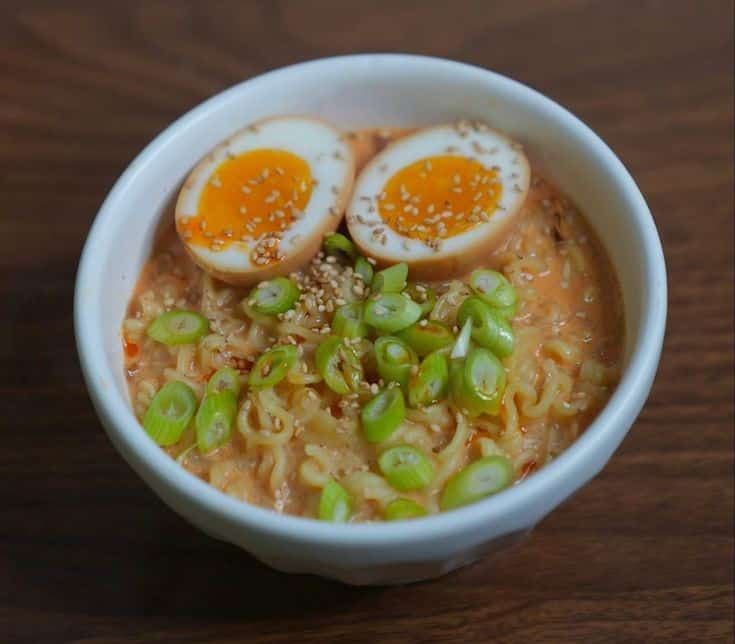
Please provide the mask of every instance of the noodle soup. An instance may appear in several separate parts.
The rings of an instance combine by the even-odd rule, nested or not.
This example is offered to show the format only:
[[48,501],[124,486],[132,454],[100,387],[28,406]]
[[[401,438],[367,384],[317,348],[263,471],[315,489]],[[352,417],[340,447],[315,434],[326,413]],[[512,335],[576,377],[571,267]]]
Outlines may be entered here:
[[[232,497],[283,513],[335,521],[367,521],[405,519],[459,507],[518,483],[561,453],[587,427],[608,400],[618,380],[623,336],[619,286],[603,248],[575,205],[542,177],[531,171],[528,192],[516,217],[481,262],[462,275],[418,280],[399,263],[380,269],[373,257],[359,253],[347,234],[326,234],[324,244],[303,268],[282,273],[253,287],[225,284],[195,263],[173,226],[163,233],[141,275],[121,330],[132,406],[149,434],[184,468]],[[405,136],[406,131],[367,131],[346,134],[359,171],[390,142]]]

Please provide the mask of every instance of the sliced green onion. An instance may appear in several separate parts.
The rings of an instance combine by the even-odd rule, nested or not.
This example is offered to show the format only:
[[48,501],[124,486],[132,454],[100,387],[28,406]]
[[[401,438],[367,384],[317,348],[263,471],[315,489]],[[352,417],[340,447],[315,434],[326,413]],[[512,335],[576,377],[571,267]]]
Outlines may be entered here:
[[281,345],[272,348],[264,352],[258,359],[250,372],[248,382],[250,386],[257,387],[271,387],[283,380],[289,371],[297,361],[298,355],[297,348],[293,345]]
[[163,386],[155,395],[143,418],[143,427],[148,434],[158,445],[169,446],[177,443],[194,415],[197,405],[197,399],[192,389],[184,383],[179,381],[172,381]]
[[509,486],[513,482],[514,472],[512,464],[507,458],[499,455],[492,455],[475,461],[450,478],[445,487],[440,503],[441,511],[446,511],[472,503],[490,495],[497,493]]
[[408,273],[408,267],[406,263],[399,263],[380,271],[375,274],[372,285],[372,291],[375,293],[398,293],[402,291],[406,285],[406,281]]
[[339,233],[332,233],[325,236],[323,244],[324,251],[329,255],[339,257],[340,255],[344,256],[351,261],[354,261],[358,255],[357,251],[353,243],[345,236]]
[[337,336],[328,336],[317,348],[315,359],[317,369],[327,385],[337,394],[344,395],[358,390],[361,381],[363,377],[363,371],[361,362],[353,347],[346,344],[343,339]]
[[374,443],[386,440],[398,428],[405,418],[405,405],[402,390],[396,386],[382,390],[361,409],[361,418],[363,433],[367,441]]
[[239,395],[241,387],[240,375],[238,371],[230,367],[223,367],[214,373],[210,378],[207,384],[206,391],[207,394],[215,394],[224,391],[228,391],[232,392],[236,399]]
[[384,513],[384,518],[388,521],[402,520],[421,517],[426,515],[427,511],[424,507],[412,500],[407,498],[397,498],[387,504]]
[[373,280],[374,270],[372,264],[365,258],[360,256],[355,260],[354,269],[355,273],[360,275],[365,286],[370,286]]
[[431,462],[421,451],[409,445],[397,445],[386,450],[378,457],[378,465],[383,475],[391,486],[400,491],[409,491],[422,489],[430,483],[434,474],[434,468]]
[[395,336],[381,336],[374,342],[374,348],[378,373],[385,382],[396,382],[403,387],[407,387],[412,367],[418,363],[418,358],[415,352],[406,342]]
[[266,327],[273,328],[278,322],[278,318],[274,316],[262,314],[258,313],[253,306],[249,304],[249,298],[246,298],[241,301],[241,309],[249,319],[254,321]]
[[406,341],[416,352],[420,356],[424,356],[439,350],[449,347],[454,341],[454,336],[449,327],[440,322],[429,320],[422,320],[397,333],[397,336]]
[[277,277],[264,282],[251,292],[247,299],[247,303],[257,314],[271,316],[286,312],[292,308],[300,296],[300,291],[295,282],[288,278],[284,277]]
[[333,480],[330,480],[323,488],[320,496],[318,512],[318,517],[320,520],[343,523],[348,521],[351,511],[351,507],[349,495],[343,487]]
[[195,420],[196,438],[199,449],[204,455],[222,446],[229,440],[237,411],[237,400],[232,391],[224,390],[218,393],[210,394],[205,396],[197,412]]
[[369,330],[364,321],[363,306],[362,302],[352,302],[341,306],[335,312],[332,322],[332,329],[339,336],[352,338],[357,337],[364,337],[368,334]]
[[393,333],[408,327],[419,319],[421,315],[421,310],[420,306],[407,297],[398,293],[386,293],[370,298],[365,305],[365,321],[371,326],[383,333]]
[[465,322],[455,343],[450,355],[450,359],[460,359],[465,358],[469,350],[471,337],[473,326],[471,318],[468,318]]
[[209,332],[209,322],[205,317],[195,312],[183,310],[174,310],[162,314],[151,323],[147,330],[148,336],[157,341],[169,345],[177,345],[193,343]]
[[460,305],[457,318],[460,324],[464,324],[470,318],[473,324],[472,337],[478,344],[492,351],[500,358],[507,357],[513,352],[514,344],[514,335],[509,322],[501,315],[489,307],[483,300],[475,296],[470,296]]
[[482,414],[496,415],[499,411],[506,383],[506,374],[502,364],[494,354],[483,348],[476,348],[471,350],[465,360],[451,360],[449,370],[449,374],[452,396],[456,406],[464,410],[472,417]]
[[442,353],[433,353],[426,357],[421,363],[416,373],[411,376],[408,387],[408,398],[410,406],[416,408],[430,405],[446,397],[448,388],[449,375],[447,359]]
[[470,281],[470,285],[474,292],[484,301],[504,317],[508,319],[515,315],[517,300],[517,295],[515,290],[505,276],[498,272],[485,269],[478,269],[471,274]]
[[437,299],[435,291],[429,287],[424,285],[420,285],[413,283],[409,283],[404,290],[422,309],[422,317],[428,315],[433,309]]

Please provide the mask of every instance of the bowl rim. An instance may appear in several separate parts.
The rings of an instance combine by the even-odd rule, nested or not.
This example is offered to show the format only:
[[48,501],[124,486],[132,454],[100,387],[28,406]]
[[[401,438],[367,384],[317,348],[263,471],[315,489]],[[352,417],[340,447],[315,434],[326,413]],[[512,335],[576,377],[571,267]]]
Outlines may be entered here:
[[[646,399],[658,363],[665,329],[667,303],[665,263],[662,248],[652,215],[636,183],[616,155],[586,124],[553,100],[519,82],[481,67],[436,57],[390,54],[360,54],[316,59],[279,68],[245,80],[201,102],[160,132],[135,158],[117,180],[97,212],[85,243],[77,272],[74,300],[74,323],[77,348],[88,391],[111,441],[136,470],[143,467],[160,483],[175,491],[206,514],[215,514],[242,527],[298,542],[335,546],[398,545],[436,539],[505,521],[524,508],[539,504],[550,489],[561,488],[565,479],[583,476],[584,463],[591,458],[598,446],[620,434],[618,418],[632,414],[631,423]],[[464,75],[470,81],[487,84],[490,80],[496,91],[551,112],[577,132],[586,147],[599,157],[631,206],[637,236],[642,239],[647,298],[642,302],[640,332],[632,348],[630,360],[613,395],[586,430],[561,455],[521,483],[488,498],[456,510],[409,521],[344,524],[333,524],[314,519],[283,514],[234,499],[191,474],[169,457],[143,432],[128,403],[113,386],[103,384],[115,377],[106,366],[103,337],[95,307],[102,280],[96,257],[128,189],[170,141],[245,88],[323,66],[377,65],[382,66],[418,64]],[[574,482],[564,497],[588,481],[589,477]]]

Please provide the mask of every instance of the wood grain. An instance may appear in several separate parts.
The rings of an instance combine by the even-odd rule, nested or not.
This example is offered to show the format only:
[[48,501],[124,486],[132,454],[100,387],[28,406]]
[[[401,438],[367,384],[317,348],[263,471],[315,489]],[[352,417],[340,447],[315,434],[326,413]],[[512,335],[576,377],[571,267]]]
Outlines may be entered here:
[[[275,642],[280,641],[733,642],[733,11],[732,2],[551,0],[547,2],[337,2],[137,1],[118,3],[90,0],[6,0],[0,4],[0,473],[0,642]],[[164,126],[207,96],[256,73],[301,60],[344,52],[405,51],[450,57],[498,70],[537,88],[577,113],[613,147],[638,181],[652,208],[664,245],[670,276],[670,318],[661,368],[649,402],[630,435],[603,474],[541,524],[526,545],[497,561],[486,561],[439,580],[406,588],[357,590],[314,578],[285,576],[261,566],[235,548],[206,538],[163,506],[118,457],[103,434],[83,387],[72,337],[72,288],[81,245],[101,200],[126,164]]]

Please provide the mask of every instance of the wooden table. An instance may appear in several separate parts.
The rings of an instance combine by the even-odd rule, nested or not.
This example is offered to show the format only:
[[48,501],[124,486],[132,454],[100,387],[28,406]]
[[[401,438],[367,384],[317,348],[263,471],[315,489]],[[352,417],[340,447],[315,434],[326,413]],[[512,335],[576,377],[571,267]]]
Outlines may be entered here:
[[[0,9],[0,633],[0,642],[175,642],[374,641],[630,642],[733,641],[733,10],[730,1],[550,2],[366,2],[103,2],[99,0],[4,0]],[[95,417],[82,382],[72,335],[72,289],[81,245],[103,196],[134,155],[169,122],[210,95],[253,74],[305,59],[366,50],[409,51],[458,59],[497,70],[537,88],[577,113],[611,145],[635,176],[649,202],[663,240],[670,276],[670,317],[661,368],[649,402],[627,440],[602,475],[541,524],[525,547],[495,562],[483,562],[439,580],[404,588],[355,589],[314,578],[287,576],[268,570],[235,548],[203,536],[159,502],[114,452]]]

